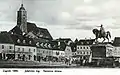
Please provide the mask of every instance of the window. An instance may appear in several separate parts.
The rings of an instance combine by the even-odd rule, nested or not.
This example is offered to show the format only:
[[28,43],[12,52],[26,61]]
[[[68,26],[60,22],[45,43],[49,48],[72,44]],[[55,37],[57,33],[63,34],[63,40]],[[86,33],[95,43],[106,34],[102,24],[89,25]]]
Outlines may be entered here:
[[18,48],[18,51],[20,51],[20,48]]
[[76,48],[79,49],[79,47]]
[[45,52],[48,53],[48,51]]
[[44,54],[44,51],[43,52]]
[[89,49],[89,47],[86,48]]
[[26,43],[25,39],[24,41],[23,39],[23,43]]
[[31,40],[30,42],[29,40],[29,44],[32,44]]
[[34,54],[34,60],[36,60],[36,56]]
[[82,54],[82,52],[79,53]]
[[82,53],[85,54],[85,52]]
[[86,53],[89,55],[89,52]]
[[79,48],[82,49],[82,47]]
[[22,48],[23,53],[24,52],[24,48]]
[[76,53],[75,54],[76,56]]
[[20,59],[20,54],[18,54],[18,59]]
[[83,42],[80,43],[83,45]]
[[30,54],[28,59],[30,60],[31,59],[31,55]]
[[84,47],[83,47],[84,49],[86,48]]
[[29,52],[31,52],[31,49],[29,47]]
[[4,49],[4,45],[2,45],[2,49]]
[[35,48],[34,51],[35,53]]
[[12,49],[12,46],[9,46],[9,49]]
[[19,40],[18,38],[17,43],[20,43],[20,39]]
[[89,42],[86,43],[89,44]]

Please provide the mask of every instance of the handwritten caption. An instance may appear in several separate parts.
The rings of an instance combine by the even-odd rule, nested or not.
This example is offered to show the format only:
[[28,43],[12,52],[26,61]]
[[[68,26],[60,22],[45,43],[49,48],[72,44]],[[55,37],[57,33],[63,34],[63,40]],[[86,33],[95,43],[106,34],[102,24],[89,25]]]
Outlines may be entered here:
[[[26,73],[29,72],[38,72],[36,73],[45,72],[62,72],[62,70],[33,70],[35,69],[31,70],[25,69],[26,70],[21,70]],[[3,72],[20,72],[20,71],[16,69],[17,70],[10,70],[4,69]]]

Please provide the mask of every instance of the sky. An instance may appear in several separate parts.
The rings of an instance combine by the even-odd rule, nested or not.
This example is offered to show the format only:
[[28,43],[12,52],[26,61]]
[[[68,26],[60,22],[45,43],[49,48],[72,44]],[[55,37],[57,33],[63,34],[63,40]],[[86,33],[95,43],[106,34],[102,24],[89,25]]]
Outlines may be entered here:
[[[112,39],[114,39],[114,37],[120,37],[119,30],[120,32],[120,4],[119,6],[120,0],[23,0],[23,3],[25,8],[27,12],[27,18],[28,22],[30,22],[37,23],[35,24],[39,27],[47,28],[54,39],[59,38],[70,38],[73,40],[77,39],[75,38],[81,39],[88,38],[95,38],[95,36],[92,31],[92,29],[97,28],[99,29],[100,28],[96,26],[100,26],[102,23],[106,31],[110,31],[112,36]],[[0,0],[0,31],[8,31],[14,27],[17,24],[16,21],[17,12],[20,7],[20,5],[22,2],[22,0]]]

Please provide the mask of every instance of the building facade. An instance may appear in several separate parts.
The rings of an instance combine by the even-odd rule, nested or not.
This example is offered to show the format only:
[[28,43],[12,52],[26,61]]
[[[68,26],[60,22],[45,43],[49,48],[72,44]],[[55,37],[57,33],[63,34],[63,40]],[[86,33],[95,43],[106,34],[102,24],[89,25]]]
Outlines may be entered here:
[[14,59],[14,44],[11,38],[9,33],[5,32],[0,32],[0,59],[5,59],[6,60],[10,59]]
[[34,39],[29,38],[19,35],[12,34],[11,37],[15,45],[15,49],[14,47],[15,53],[15,59],[17,60],[30,61],[36,61],[37,59],[37,49],[34,41],[32,40]]
[[90,48],[94,41],[94,39],[82,39],[80,40],[79,40],[76,46],[76,52],[74,54],[78,59],[82,60],[86,60],[86,62],[91,62],[91,60],[92,56],[91,58],[92,54],[91,48]]

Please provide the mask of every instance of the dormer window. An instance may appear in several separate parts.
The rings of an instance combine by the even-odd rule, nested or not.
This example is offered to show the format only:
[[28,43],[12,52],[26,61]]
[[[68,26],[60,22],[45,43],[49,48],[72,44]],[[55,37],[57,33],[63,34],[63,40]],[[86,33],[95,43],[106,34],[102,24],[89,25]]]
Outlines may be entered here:
[[39,47],[39,42],[38,43],[37,41],[36,46]]
[[89,42],[86,43],[89,44]]
[[30,42],[29,40],[29,44],[32,44],[31,40]]
[[48,47],[51,48],[51,44],[49,44]]
[[23,42],[24,43],[26,43],[24,39]]
[[20,43],[20,39],[19,40],[18,38],[17,43]]
[[43,46],[44,48],[43,43],[40,44],[42,48]]
[[46,48],[48,47],[46,42],[44,45]]
[[80,43],[83,45],[83,42]]

